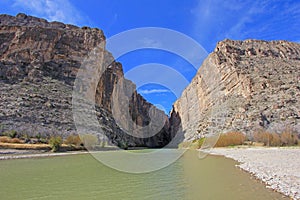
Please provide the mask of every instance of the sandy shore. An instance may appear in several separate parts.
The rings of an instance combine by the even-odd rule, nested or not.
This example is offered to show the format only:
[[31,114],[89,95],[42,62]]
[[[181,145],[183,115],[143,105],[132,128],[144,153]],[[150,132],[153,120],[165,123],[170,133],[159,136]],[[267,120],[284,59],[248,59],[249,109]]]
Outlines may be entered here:
[[238,166],[238,167],[252,174],[258,179],[262,181],[266,184],[268,188],[271,188],[292,198],[293,199],[300,199],[300,148],[215,148],[209,153],[216,155],[222,155],[226,157],[233,159],[241,163]]

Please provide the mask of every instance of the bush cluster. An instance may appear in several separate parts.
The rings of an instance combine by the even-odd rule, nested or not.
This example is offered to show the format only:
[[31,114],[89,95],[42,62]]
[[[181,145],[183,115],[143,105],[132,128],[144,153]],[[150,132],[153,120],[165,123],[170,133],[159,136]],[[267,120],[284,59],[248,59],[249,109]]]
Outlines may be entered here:
[[[252,136],[248,138],[245,134],[244,134],[240,132],[236,131],[229,132],[224,134],[221,134],[215,146],[216,147],[224,147],[240,145],[246,144],[249,145],[256,145],[260,144],[266,146],[291,146],[300,145],[300,135],[294,130],[290,128],[286,128],[280,133],[274,133],[261,129],[260,130],[256,130]],[[202,145],[205,139],[206,138],[203,138],[192,141],[185,141],[179,144],[179,148],[199,149]]]
[[53,152],[55,152],[59,151],[62,143],[62,138],[59,136],[52,136],[49,141],[49,144]]
[[215,146],[216,147],[223,147],[230,146],[241,145],[245,143],[246,137],[243,133],[239,132],[228,132],[230,133],[222,134],[221,134]]
[[8,130],[4,132],[3,131],[2,135],[12,138],[16,138],[17,136],[17,131],[13,130]]
[[83,146],[83,143],[80,138],[79,135],[69,135],[64,142],[65,144],[69,145],[73,146],[71,145],[78,146]]
[[126,141],[119,141],[118,143],[118,147],[120,147],[122,149],[127,150],[128,149],[128,145]]
[[271,133],[267,131],[263,130],[259,130],[254,133],[253,136],[252,141],[255,142],[263,143],[266,146],[291,146],[298,145],[299,143],[299,139],[298,134],[294,131],[288,128],[286,128],[283,132],[279,134],[277,133]]

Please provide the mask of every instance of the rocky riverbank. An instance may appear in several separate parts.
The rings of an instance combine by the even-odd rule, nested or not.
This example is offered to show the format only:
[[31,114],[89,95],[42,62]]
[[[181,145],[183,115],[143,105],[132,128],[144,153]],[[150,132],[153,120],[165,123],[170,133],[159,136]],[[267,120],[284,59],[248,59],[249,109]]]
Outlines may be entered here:
[[252,175],[266,184],[268,188],[271,188],[278,192],[282,193],[296,200],[300,199],[300,148],[215,148],[209,153],[216,155],[222,155],[228,158],[233,159],[241,163],[238,165],[238,167],[252,174]]

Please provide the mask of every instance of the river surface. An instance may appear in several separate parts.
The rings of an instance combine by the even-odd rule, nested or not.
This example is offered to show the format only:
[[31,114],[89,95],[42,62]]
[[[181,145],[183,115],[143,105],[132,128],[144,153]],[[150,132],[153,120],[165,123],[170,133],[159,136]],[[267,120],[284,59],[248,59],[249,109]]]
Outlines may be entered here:
[[253,178],[247,173],[240,170],[235,166],[238,162],[218,156],[208,156],[203,159],[199,159],[196,151],[190,151],[185,153],[182,157],[170,166],[154,172],[143,174],[131,174],[117,171],[105,166],[88,154],[45,158],[30,159],[4,160],[0,161],[0,200],[40,200],[57,199],[72,200],[77,199],[88,200],[92,199],[111,200],[153,200],[202,200],[254,200],[288,199],[280,194],[268,189],[261,183]]

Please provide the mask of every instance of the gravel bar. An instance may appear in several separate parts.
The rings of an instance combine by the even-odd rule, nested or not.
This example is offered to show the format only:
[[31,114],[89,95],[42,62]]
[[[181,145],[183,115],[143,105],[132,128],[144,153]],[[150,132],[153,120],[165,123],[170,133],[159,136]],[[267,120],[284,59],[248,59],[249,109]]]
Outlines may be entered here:
[[236,166],[250,173],[258,179],[264,182],[268,188],[272,188],[274,190],[292,198],[293,199],[300,200],[300,148],[215,148],[210,151],[210,154],[217,155],[222,155],[228,158],[234,159],[240,163],[240,164]]

